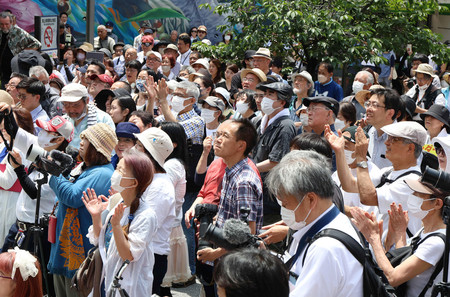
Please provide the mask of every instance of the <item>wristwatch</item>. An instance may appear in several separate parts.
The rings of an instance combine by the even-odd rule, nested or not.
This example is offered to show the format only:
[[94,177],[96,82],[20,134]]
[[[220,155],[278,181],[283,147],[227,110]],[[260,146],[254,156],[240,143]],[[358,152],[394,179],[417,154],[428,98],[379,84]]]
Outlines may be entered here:
[[356,166],[364,169],[368,168],[368,166],[367,161],[361,161],[363,162],[358,162],[356,165]]

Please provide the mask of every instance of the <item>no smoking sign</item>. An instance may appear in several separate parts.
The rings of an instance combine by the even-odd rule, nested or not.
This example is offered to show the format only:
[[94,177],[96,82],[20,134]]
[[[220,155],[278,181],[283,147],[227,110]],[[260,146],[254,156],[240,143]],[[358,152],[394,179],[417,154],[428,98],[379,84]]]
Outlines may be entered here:
[[44,42],[47,47],[50,47],[52,45],[53,41],[53,31],[51,27],[49,26],[47,26],[44,32]]

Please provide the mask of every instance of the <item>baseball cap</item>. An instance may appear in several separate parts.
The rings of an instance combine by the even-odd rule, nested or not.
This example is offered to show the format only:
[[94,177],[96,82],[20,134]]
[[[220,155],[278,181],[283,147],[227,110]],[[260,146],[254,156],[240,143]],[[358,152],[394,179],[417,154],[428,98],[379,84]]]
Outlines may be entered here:
[[272,90],[284,96],[288,96],[288,97],[292,96],[293,93],[292,88],[290,85],[280,82],[274,82],[272,83],[267,84],[263,85],[260,85],[259,88],[260,90],[265,91],[268,89]]
[[173,145],[171,140],[167,133],[162,130],[158,128],[153,127],[146,130],[141,133],[135,133],[136,138],[142,143],[145,148],[151,155],[162,168],[164,164],[167,157],[172,153],[173,149]]
[[58,100],[58,101],[63,102],[74,102],[78,101],[84,97],[88,97],[88,92],[85,86],[82,85],[77,83],[71,83],[67,85],[61,90],[61,96]]
[[109,84],[110,87],[114,82],[112,78],[108,75],[107,74],[103,74],[97,75],[98,74],[94,74],[90,76],[89,79],[93,80],[97,78],[101,81]]
[[105,23],[105,26],[108,27],[114,27],[114,26],[113,22],[109,21]]
[[153,43],[154,41],[154,40],[153,36],[149,35],[145,35],[143,36],[142,37],[141,41],[142,43],[146,43],[148,42]]
[[427,136],[427,132],[423,126],[418,123],[414,121],[404,121],[387,125],[381,128],[381,130],[390,136],[399,137],[404,138],[410,140],[418,145],[423,146],[426,142]]
[[199,59],[192,64],[191,66],[193,66],[197,64],[202,66],[206,69],[208,70],[209,68],[209,63],[206,59],[202,58],[200,59]]
[[205,102],[212,107],[215,107],[219,109],[223,112],[225,108],[225,104],[224,103],[220,98],[213,96],[209,96],[205,98],[204,101]]
[[144,34],[153,34],[153,30],[151,29],[145,29],[144,32]]
[[140,131],[138,127],[133,123],[129,122],[122,122],[118,124],[116,128],[116,136],[118,137],[122,137],[127,138],[136,139],[135,134],[140,133]]
[[339,102],[333,98],[324,96],[319,96],[317,97],[311,97],[305,98],[303,99],[303,103],[307,108],[310,104],[311,103],[321,103],[325,105],[327,107],[332,110],[336,117],[338,115],[339,109]]
[[265,48],[259,48],[253,56],[253,58],[257,57],[261,57],[269,59],[271,59],[271,54],[269,49]]
[[150,57],[148,56],[153,55],[157,58],[158,58],[161,63],[162,61],[162,57],[160,53],[155,51],[149,51],[148,53],[147,51],[146,57]]
[[57,132],[63,136],[68,142],[72,142],[74,135],[74,127],[72,123],[65,118],[61,116],[55,116],[55,117],[48,121],[43,121],[39,119],[36,120],[36,125],[41,128],[49,132]]
[[170,49],[178,52],[178,47],[176,45],[172,44],[168,44],[166,48],[165,47],[164,52],[166,52],[166,50]]
[[254,69],[246,69],[242,70],[240,75],[242,81],[246,75],[250,73],[255,75],[256,76],[257,76],[260,81],[260,82],[264,82],[268,79],[267,78],[264,72],[261,70],[257,68],[252,68]]
[[291,75],[292,82],[294,82],[296,77],[299,76],[301,76],[308,80],[309,83],[313,86],[314,86],[314,82],[310,73],[306,71],[303,71],[299,73],[295,73]]

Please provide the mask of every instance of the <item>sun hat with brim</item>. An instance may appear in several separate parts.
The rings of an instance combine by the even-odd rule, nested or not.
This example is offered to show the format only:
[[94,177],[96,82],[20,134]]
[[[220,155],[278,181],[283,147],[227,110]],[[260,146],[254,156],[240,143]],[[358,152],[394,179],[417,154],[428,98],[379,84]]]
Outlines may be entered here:
[[227,103],[231,108],[232,106],[230,102],[230,94],[225,88],[221,87],[218,87],[213,90],[217,93],[215,94],[220,94],[227,102]]
[[63,136],[68,142],[72,142],[74,135],[74,127],[72,123],[68,120],[65,118],[61,116],[55,116],[55,117],[48,121],[43,121],[39,119],[36,120],[36,124],[38,127],[43,129],[49,132],[57,132]]
[[168,45],[164,50],[164,52],[169,49],[178,52],[178,47],[176,45],[172,44],[168,44]]
[[135,135],[137,139],[141,142],[144,147],[162,168],[167,157],[172,153],[173,149],[173,145],[171,140],[167,133],[160,129],[152,127],[146,130],[141,133],[136,133]]
[[[199,72],[194,72],[196,73],[189,74],[188,79],[191,83],[192,82],[198,77],[204,77],[205,75]],[[200,68],[199,70],[201,70]]]
[[423,184],[420,180],[421,179],[405,179],[404,181],[408,186],[410,189],[416,192],[424,194],[430,194],[430,195],[434,194],[434,191],[430,188]]
[[242,81],[244,79],[246,75],[250,73],[251,74],[255,74],[253,75],[257,76],[261,83],[267,81],[267,78],[265,73],[261,70],[257,68],[252,68],[254,69],[246,69],[242,70],[240,76]]
[[209,63],[206,59],[202,58],[200,59],[199,59],[193,63],[192,64],[191,66],[193,66],[197,64],[202,66],[206,69],[208,70],[209,68]]
[[390,136],[396,137],[400,137],[409,140],[418,145],[422,146],[426,143],[427,137],[427,132],[423,126],[418,123],[414,121],[403,121],[387,125],[381,128],[383,132]]
[[328,108],[333,111],[333,112],[337,117],[339,110],[339,102],[333,98],[324,96],[318,96],[316,97],[308,97],[303,99],[303,104],[308,107],[309,107],[310,103],[320,103],[324,105]]
[[225,108],[225,104],[222,99],[219,98],[214,96],[209,96],[204,99],[204,103],[206,103],[212,107],[218,108],[219,110],[223,112]]
[[122,137],[127,138],[136,139],[135,134],[141,133],[138,127],[133,123],[127,122],[122,122],[118,124],[116,128],[116,136],[118,137]]
[[355,94],[355,98],[358,102],[360,105],[364,107],[365,102],[371,98],[369,97],[372,91],[379,89],[386,89],[381,85],[373,85],[368,89],[370,90],[362,90]]
[[61,96],[58,100],[58,101],[63,102],[75,102],[80,100],[85,97],[88,97],[88,92],[85,86],[82,85],[77,83],[71,83],[67,85],[61,90]]
[[110,126],[104,123],[98,123],[89,127],[80,134],[80,140],[85,138],[93,145],[96,150],[106,157],[108,161],[111,161],[111,154],[118,142],[115,132]]
[[447,82],[449,85],[450,83],[450,73],[446,72],[448,73],[446,73],[442,76],[443,80]]
[[294,82],[296,77],[299,76],[303,77],[313,86],[314,86],[314,82],[310,73],[306,71],[303,71],[299,73],[295,73],[291,75],[292,82]]
[[77,48],[80,49],[86,52],[91,52],[95,49],[94,48],[92,44],[88,42],[84,42],[80,47]]
[[413,71],[416,73],[421,73],[429,75],[433,77],[435,76],[435,74],[433,68],[430,64],[424,63],[421,64],[417,66],[419,67],[415,70]]
[[424,121],[426,116],[430,116],[438,120],[443,123],[444,123],[444,125],[450,128],[449,117],[450,116],[449,111],[445,106],[437,104],[434,104],[425,112],[419,115]]
[[14,101],[11,95],[7,92],[3,90],[0,90],[0,102],[2,102],[6,103],[10,106],[14,105]]
[[269,49],[265,48],[259,48],[253,56],[253,58],[257,57],[261,57],[269,59],[271,59],[271,53]]

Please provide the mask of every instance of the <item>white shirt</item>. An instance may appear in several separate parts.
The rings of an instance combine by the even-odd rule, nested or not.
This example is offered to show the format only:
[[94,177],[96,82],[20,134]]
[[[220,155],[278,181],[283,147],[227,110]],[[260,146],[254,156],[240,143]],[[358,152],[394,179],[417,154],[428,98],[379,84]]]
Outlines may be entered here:
[[387,135],[388,134],[384,133],[380,136],[378,136],[376,128],[372,127],[368,132],[369,138],[369,142],[368,151],[370,155],[372,163],[376,165],[380,169],[387,167],[392,166],[392,164],[389,160],[385,158],[386,150],[386,146],[384,142],[387,140]]
[[157,216],[158,229],[153,239],[154,245],[154,254],[167,255],[170,253],[170,235],[176,219],[175,206],[175,190],[172,182],[168,174],[162,173],[156,173],[151,183],[142,196],[142,200],[146,203],[148,203],[150,208],[154,210]]
[[[360,263],[343,244],[339,241],[330,237],[321,237],[312,243],[309,247],[305,258],[304,265],[302,265],[303,257],[306,249],[302,252],[293,266],[292,271],[299,275],[295,287],[291,291],[289,297],[313,296],[354,297],[363,296],[363,267]],[[333,228],[343,231],[353,237],[357,242],[361,242],[349,219],[341,212],[335,219],[322,229]],[[289,254],[294,255],[296,251],[298,243],[301,238],[311,227],[316,222],[325,214],[330,211],[332,206],[315,220],[294,234]]]
[[190,55],[192,52],[190,48],[189,50],[184,53],[179,55],[177,58],[177,62],[181,65],[183,66],[184,65],[190,66],[190,61],[189,63]]
[[186,192],[186,172],[185,168],[181,162],[177,158],[173,158],[166,161],[164,165],[164,168],[172,182],[175,190],[175,210],[176,218],[175,222],[173,226],[174,227],[180,226],[183,215],[182,210],[182,206],[184,201],[184,197]]
[[[130,296],[151,296],[152,292],[154,258],[153,241],[157,226],[157,221],[155,212],[151,209],[149,205],[141,202],[129,227],[128,240],[133,260],[125,270],[122,276],[123,278],[120,283],[122,288],[125,289]],[[98,245],[103,264],[102,273],[102,277],[105,281],[105,289],[108,295],[114,277],[121,266],[123,261],[119,254],[115,242],[114,235],[111,236],[108,252],[106,254],[105,243],[105,234],[108,222],[115,211],[116,204],[114,208],[109,212],[103,225],[98,238],[94,234],[92,224],[89,228],[89,232],[87,236],[92,245]],[[129,221],[128,216],[130,210],[128,206],[125,210],[120,223],[124,226],[128,225]]]
[[[378,220],[383,219],[383,230],[386,231],[388,227],[389,218],[388,211],[392,202],[397,204],[401,203],[404,210],[408,210],[407,202],[413,193],[413,192],[404,181],[406,179],[419,179],[419,175],[411,173],[399,178],[394,182],[390,184],[387,183],[380,188],[376,188],[379,212]],[[422,221],[410,215],[408,226],[408,229],[414,234],[419,231],[422,225]],[[388,175],[388,179],[393,180],[408,171],[416,171],[421,172],[420,167],[417,165],[406,169],[393,171]],[[391,169],[393,167],[389,167],[376,173],[373,171],[369,171],[370,176],[375,178],[375,174],[381,174]]]

